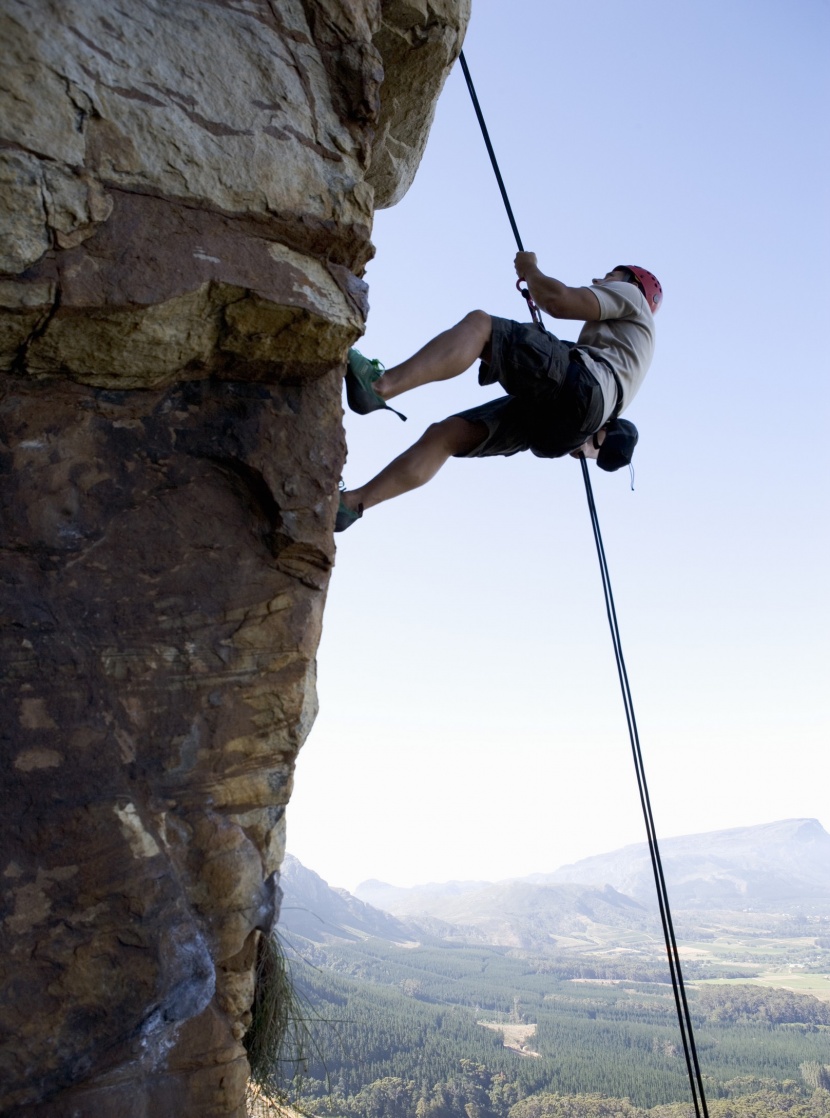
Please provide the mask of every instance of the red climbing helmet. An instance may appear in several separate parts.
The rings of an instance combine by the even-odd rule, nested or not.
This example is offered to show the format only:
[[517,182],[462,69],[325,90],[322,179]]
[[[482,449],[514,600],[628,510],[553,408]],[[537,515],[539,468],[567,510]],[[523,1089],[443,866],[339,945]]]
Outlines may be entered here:
[[642,288],[650,309],[655,314],[662,303],[662,286],[654,274],[643,268],[632,265],[623,266],[634,274]]

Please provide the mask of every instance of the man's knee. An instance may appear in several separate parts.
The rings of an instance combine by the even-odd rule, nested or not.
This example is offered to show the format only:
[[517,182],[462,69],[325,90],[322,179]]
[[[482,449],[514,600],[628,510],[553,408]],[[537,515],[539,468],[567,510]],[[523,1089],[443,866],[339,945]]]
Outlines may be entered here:
[[472,422],[459,416],[451,416],[441,421],[431,424],[425,432],[423,438],[440,443],[450,455],[454,455],[468,452],[480,444],[488,434],[488,427],[482,422]]
[[484,342],[490,339],[492,331],[492,320],[490,314],[479,309],[468,313],[462,321],[469,326],[482,336]]
[[488,313],[481,310],[475,310],[468,313],[462,321],[467,327],[476,340],[476,348],[478,355],[482,360],[487,361],[491,360],[492,317]]

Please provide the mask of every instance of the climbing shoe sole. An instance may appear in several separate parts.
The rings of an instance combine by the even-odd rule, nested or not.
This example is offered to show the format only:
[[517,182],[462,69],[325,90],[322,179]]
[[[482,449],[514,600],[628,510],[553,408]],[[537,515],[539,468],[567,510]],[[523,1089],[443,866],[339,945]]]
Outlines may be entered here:
[[378,410],[389,410],[405,421],[405,416],[391,408],[377,393],[372,386],[383,373],[383,367],[378,361],[369,359],[353,348],[349,350],[345,380],[347,401],[351,410],[362,415]]
[[343,532],[363,516],[363,506],[359,505],[357,510],[352,509],[345,505],[341,497],[336,516],[334,532]]

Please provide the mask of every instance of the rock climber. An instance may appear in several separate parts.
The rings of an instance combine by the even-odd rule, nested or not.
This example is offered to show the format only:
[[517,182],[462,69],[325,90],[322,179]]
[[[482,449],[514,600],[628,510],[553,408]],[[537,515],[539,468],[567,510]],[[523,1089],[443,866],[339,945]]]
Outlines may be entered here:
[[540,457],[555,458],[570,454],[596,458],[599,466],[612,470],[629,463],[638,436],[633,423],[617,418],[638,391],[651,361],[654,344],[654,316],[662,300],[662,286],[652,273],[634,265],[617,266],[589,286],[571,287],[541,272],[534,252],[518,252],[514,266],[536,306],[558,319],[584,321],[577,343],[562,341],[535,323],[519,323],[474,310],[399,365],[387,369],[353,349],[349,353],[346,377],[347,402],[358,414],[389,408],[387,401],[421,385],[457,377],[480,358],[479,384],[499,383],[508,394],[431,424],[419,440],[362,487],[341,491],[335,531],[346,530],[370,508],[428,482],[450,457],[506,456],[527,450]]

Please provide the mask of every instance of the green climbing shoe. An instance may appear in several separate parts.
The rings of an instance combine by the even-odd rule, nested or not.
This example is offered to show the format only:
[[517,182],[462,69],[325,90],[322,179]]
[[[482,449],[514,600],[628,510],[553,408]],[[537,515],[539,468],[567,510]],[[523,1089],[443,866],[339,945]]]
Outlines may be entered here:
[[344,502],[341,496],[339,505],[336,516],[334,531],[341,532],[345,530],[363,516],[363,506],[360,504],[356,510],[349,508]]
[[351,410],[362,415],[367,414],[372,411],[384,409],[392,411],[404,421],[405,416],[391,408],[377,393],[372,386],[383,374],[385,367],[377,360],[370,360],[353,348],[349,350],[346,375],[345,379],[347,400]]

